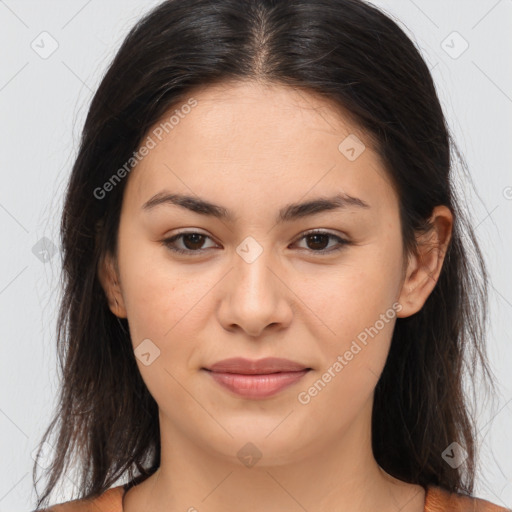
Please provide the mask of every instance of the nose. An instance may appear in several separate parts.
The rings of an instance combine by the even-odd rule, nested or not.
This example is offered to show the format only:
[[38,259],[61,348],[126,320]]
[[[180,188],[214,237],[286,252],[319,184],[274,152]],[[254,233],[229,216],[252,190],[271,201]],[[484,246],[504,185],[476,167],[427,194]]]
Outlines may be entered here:
[[226,330],[233,331],[240,329],[253,338],[262,336],[265,330],[277,330],[286,328],[291,322],[293,314],[292,304],[293,294],[282,275],[280,268],[272,257],[270,249],[265,249],[254,261],[235,255],[234,260],[234,267],[225,280],[221,289],[222,296],[218,312],[218,318],[221,324]]

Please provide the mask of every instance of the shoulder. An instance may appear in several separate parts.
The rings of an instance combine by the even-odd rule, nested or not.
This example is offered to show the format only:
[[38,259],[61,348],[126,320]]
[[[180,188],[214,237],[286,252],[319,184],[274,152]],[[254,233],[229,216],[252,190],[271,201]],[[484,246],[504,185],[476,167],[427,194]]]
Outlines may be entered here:
[[434,486],[430,486],[427,491],[425,505],[425,512],[510,512],[511,510],[494,504],[488,501],[479,498],[468,496],[458,493],[453,493],[440,487]]
[[122,498],[124,494],[124,486],[121,485],[107,490],[96,498],[88,499],[80,499],[54,505],[46,509],[35,511],[36,512],[122,512]]

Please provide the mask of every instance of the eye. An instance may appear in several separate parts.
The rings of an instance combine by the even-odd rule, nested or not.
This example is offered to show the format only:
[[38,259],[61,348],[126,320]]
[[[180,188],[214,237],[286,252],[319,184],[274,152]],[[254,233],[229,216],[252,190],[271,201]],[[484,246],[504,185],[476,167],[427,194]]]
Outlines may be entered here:
[[[306,240],[306,244],[311,248],[311,252],[320,253],[320,255],[327,253],[331,253],[343,249],[345,246],[350,244],[350,242],[338,236],[328,232],[320,230],[315,230],[303,234],[299,239],[299,241]],[[329,246],[329,239],[337,241],[337,245],[328,249],[325,248]]]
[[[214,247],[204,247],[205,240],[212,238],[202,233],[193,231],[179,233],[169,238],[163,240],[162,244],[175,253],[186,254],[199,253]],[[345,246],[350,244],[350,242],[338,236],[328,232],[320,230],[316,230],[305,233],[297,241],[306,240],[307,248],[312,252],[323,254],[330,253],[343,249]],[[328,250],[330,240],[334,240],[336,244]],[[181,242],[185,248],[175,246],[177,242]]]
[[[178,253],[182,254],[199,253],[205,250],[202,246],[204,243],[205,239],[211,239],[207,235],[197,232],[183,232],[162,241],[162,244],[172,251]],[[175,245],[176,241],[180,241],[184,244],[185,248],[176,247]]]

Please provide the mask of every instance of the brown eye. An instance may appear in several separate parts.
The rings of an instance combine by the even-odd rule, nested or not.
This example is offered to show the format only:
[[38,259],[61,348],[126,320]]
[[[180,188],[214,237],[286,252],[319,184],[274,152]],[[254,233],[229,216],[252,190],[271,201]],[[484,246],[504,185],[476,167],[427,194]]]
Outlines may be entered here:
[[[162,241],[162,244],[172,251],[175,252],[185,254],[196,253],[200,253],[211,247],[204,248],[203,246],[206,240],[211,238],[206,235],[196,232],[187,232],[183,233],[180,233]],[[180,241],[184,247],[176,247],[176,242]]]
[[[343,248],[351,242],[331,233],[323,231],[314,231],[302,235],[302,237],[298,240],[306,240],[306,248],[310,250],[310,252],[314,252],[322,254],[334,252]],[[330,240],[336,241],[337,245],[328,249]]]
[[[183,232],[162,241],[162,244],[172,251],[176,253],[192,255],[195,253],[199,254],[214,247],[203,247],[206,241],[211,238],[204,234],[197,232]],[[315,231],[304,234],[298,241],[306,240],[306,250],[321,255],[335,252],[343,248],[351,242],[331,233],[323,231]],[[334,246],[329,247],[331,241],[335,242]],[[182,247],[177,247],[177,242],[181,243]]]
[[327,247],[329,243],[330,235],[322,234],[312,234],[305,237],[309,241],[308,247],[315,250],[323,250]]
[[192,250],[196,249],[200,249],[203,244],[206,236],[198,233],[189,233],[183,235],[183,242],[187,249],[191,249]]

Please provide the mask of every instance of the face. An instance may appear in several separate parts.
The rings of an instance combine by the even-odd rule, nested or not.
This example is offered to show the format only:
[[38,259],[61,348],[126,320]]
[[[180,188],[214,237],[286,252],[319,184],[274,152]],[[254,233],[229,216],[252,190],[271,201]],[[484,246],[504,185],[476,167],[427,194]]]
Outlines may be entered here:
[[[373,392],[387,356],[396,317],[410,315],[421,307],[430,290],[425,286],[416,298],[411,291],[421,280],[413,261],[404,262],[397,195],[383,166],[365,133],[322,98],[282,86],[265,86],[252,83],[234,83],[202,89],[191,95],[193,108],[174,107],[179,111],[171,129],[150,131],[155,144],[127,178],[119,229],[116,277],[107,259],[100,276],[115,315],[127,317],[141,375],[160,409],[161,430],[211,452],[231,459],[250,440],[263,454],[271,465],[319,451],[358,425],[369,426]],[[276,392],[246,377],[237,382],[260,392],[228,389],[207,370],[215,363],[235,356],[257,361],[267,357],[285,358],[311,370],[300,373],[283,372],[285,386]],[[191,197],[178,204],[178,195]]]

